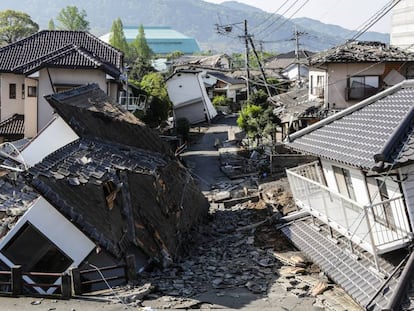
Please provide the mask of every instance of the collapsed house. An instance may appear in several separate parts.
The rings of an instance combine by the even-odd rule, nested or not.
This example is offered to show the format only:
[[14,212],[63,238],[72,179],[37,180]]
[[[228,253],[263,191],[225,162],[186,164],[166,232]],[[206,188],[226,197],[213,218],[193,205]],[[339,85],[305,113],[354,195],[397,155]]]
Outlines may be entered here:
[[[21,265],[24,271],[49,272],[63,273],[71,267],[105,266],[123,263],[126,257],[134,254],[137,270],[151,262],[164,267],[179,257],[186,246],[186,239],[195,225],[204,219],[208,211],[208,204],[188,171],[176,160],[171,152],[158,136],[132,115],[114,104],[97,85],[93,84],[45,97],[57,114],[50,124],[24,148],[19,157],[5,156],[0,190],[1,219],[0,262],[3,269]],[[23,159],[28,150],[39,157],[27,162]],[[48,293],[54,289],[35,288],[38,293]],[[57,147],[50,149],[45,142]],[[57,125],[65,129],[58,132]],[[25,276],[27,282],[34,281]],[[64,141],[59,144],[55,140]]]

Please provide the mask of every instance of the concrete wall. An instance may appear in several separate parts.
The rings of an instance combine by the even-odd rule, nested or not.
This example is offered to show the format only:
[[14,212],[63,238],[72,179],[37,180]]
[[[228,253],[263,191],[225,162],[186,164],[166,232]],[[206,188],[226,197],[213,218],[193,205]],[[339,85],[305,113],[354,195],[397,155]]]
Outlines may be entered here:
[[24,136],[30,138],[34,137],[37,133],[37,112],[38,96],[33,97],[29,96],[27,91],[29,87],[37,87],[37,79],[25,78],[26,94],[24,102],[25,129]]
[[[17,113],[18,114],[24,114],[24,98],[22,98],[22,86],[25,82],[25,76],[6,73],[2,73],[0,76],[0,95],[1,111],[0,115],[1,121],[7,119],[13,115]],[[9,85],[12,83],[16,84],[16,99],[9,99]]]
[[410,46],[409,50],[414,51],[413,41],[414,35],[414,0],[401,0],[392,10],[391,24],[390,43],[392,45],[400,47],[404,49],[408,48]]
[[39,87],[38,92],[39,96],[38,103],[38,114],[37,118],[38,130],[39,131],[51,120],[52,116],[53,110],[44,98],[45,95],[53,94],[53,89],[51,82],[54,84],[83,85],[90,83],[97,83],[101,89],[106,92],[107,88],[106,79],[106,75],[103,71],[99,70],[64,69],[54,68],[49,68],[49,74],[46,68],[39,71]]

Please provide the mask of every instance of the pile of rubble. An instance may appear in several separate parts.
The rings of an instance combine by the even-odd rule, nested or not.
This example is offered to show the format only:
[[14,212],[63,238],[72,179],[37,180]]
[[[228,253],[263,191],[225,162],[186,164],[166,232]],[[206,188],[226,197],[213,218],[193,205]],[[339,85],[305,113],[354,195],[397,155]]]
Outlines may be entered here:
[[[208,303],[199,298],[206,293],[211,293],[217,297],[231,290],[247,290],[251,294],[263,299],[272,292],[275,285],[282,289],[287,293],[298,298],[311,297],[323,307],[331,300],[331,305],[339,304],[322,293],[333,287],[318,267],[308,262],[304,256],[293,247],[283,235],[276,228],[276,224],[281,215],[262,200],[256,202],[246,202],[227,207],[222,203],[211,203],[209,222],[203,226],[198,228],[198,232],[194,233],[192,241],[188,248],[188,256],[166,269],[160,270],[146,271],[139,275],[140,283],[126,290],[119,291],[117,296],[122,296],[125,303],[139,305],[142,299],[158,300],[157,309],[186,308],[193,308]],[[115,302],[119,297],[112,297]]]

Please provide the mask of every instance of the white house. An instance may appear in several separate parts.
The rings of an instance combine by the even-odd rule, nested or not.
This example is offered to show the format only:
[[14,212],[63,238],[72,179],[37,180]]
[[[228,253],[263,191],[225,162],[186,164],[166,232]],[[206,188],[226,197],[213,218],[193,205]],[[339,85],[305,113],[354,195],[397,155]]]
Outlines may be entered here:
[[119,97],[120,84],[119,79],[123,66],[123,53],[87,32],[75,31],[50,31],[44,30],[19,41],[0,48],[0,102],[1,106],[0,121],[4,121],[16,114],[24,115],[24,137],[34,137],[51,119],[53,111],[44,98],[45,95],[56,93],[78,86],[90,83],[96,83],[110,96],[115,99]]
[[167,91],[170,99],[173,104],[174,119],[176,120],[183,117],[188,119],[191,124],[194,124],[206,121],[210,122],[217,114],[217,112],[211,102],[206,90],[202,76],[203,71],[199,70],[178,70],[166,79]]
[[384,275],[387,279],[387,288],[395,288],[396,284],[400,284],[399,295],[407,290],[405,284],[412,274],[393,274],[400,263],[410,270],[412,265],[403,260],[407,254],[406,247],[413,244],[414,212],[414,132],[412,127],[414,116],[414,80],[406,80],[361,102],[289,136],[286,145],[296,151],[317,157],[318,161],[287,170],[287,174],[294,199],[300,210],[308,213],[313,219],[313,224],[302,219],[294,222],[282,229],[287,236],[313,259],[336,282],[343,287],[359,303],[366,308],[376,310],[392,308],[387,303],[401,303],[403,298],[395,293],[380,292],[379,287],[384,286]]

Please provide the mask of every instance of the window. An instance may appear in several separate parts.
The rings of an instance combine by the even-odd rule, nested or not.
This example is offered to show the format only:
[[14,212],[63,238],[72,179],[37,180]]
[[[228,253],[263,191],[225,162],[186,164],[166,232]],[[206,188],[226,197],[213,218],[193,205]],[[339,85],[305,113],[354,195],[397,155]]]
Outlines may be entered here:
[[[24,271],[37,272],[46,272],[59,273],[63,272],[74,262],[44,235],[31,224],[28,221],[11,240],[7,244],[1,251],[7,258],[17,265],[22,265]],[[33,277],[33,279],[40,282],[45,281],[44,277],[40,280]]]
[[348,100],[355,100],[364,99],[371,96],[375,94],[379,91],[380,81],[379,76],[353,76],[348,78],[347,97]]
[[22,84],[22,91],[21,89],[22,93],[21,92],[22,99],[25,99],[25,84]]
[[338,188],[339,193],[346,196],[355,201],[356,199],[355,193],[352,182],[351,176],[349,170],[342,168],[334,166],[333,165],[333,169]]
[[30,97],[36,97],[37,95],[37,87],[35,86],[28,86],[28,90],[27,94],[28,92],[27,96]]
[[[384,203],[374,206],[373,210],[374,216],[375,221],[376,221],[390,228],[395,227],[395,220],[392,211],[390,202],[384,202]],[[381,201],[386,201],[390,199],[387,187],[385,181],[378,179],[376,179],[376,183],[378,187],[378,191]]]
[[313,95],[319,96],[317,97],[323,98],[324,94],[324,76],[322,75],[311,75],[311,81],[310,85],[311,93]]
[[9,98],[12,99],[16,99],[16,85],[15,83],[11,83],[10,85],[9,83]]

